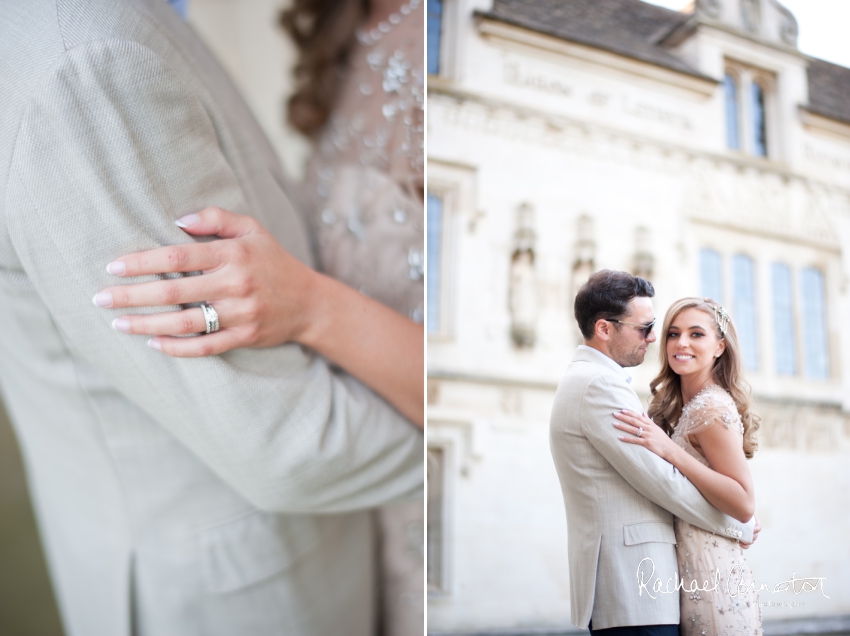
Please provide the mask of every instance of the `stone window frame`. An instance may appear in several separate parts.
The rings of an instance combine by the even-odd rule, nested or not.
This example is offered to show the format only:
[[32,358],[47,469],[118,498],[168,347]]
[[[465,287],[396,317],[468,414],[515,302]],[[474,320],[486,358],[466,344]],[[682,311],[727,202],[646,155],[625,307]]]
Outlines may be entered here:
[[[724,77],[729,74],[736,82],[739,145],[739,149],[732,149],[724,142],[725,149],[731,153],[739,153],[758,160],[774,161],[779,157],[779,147],[778,108],[776,103],[777,95],[777,79],[774,73],[736,60],[726,59],[724,65]],[[754,84],[758,84],[762,90],[764,107],[766,155],[760,155],[755,153],[752,90]],[[724,90],[723,107],[724,132],[727,126],[725,89],[721,81],[721,90]]]
[[[460,274],[458,267],[461,236],[464,228],[463,219],[472,216],[477,171],[472,167],[432,159],[428,159],[427,193],[442,198],[442,204],[440,264],[439,314],[437,330],[432,331],[428,327],[427,334],[429,341],[451,341],[455,338],[458,278]],[[426,298],[428,281],[426,275]],[[430,312],[426,306],[426,316]]]

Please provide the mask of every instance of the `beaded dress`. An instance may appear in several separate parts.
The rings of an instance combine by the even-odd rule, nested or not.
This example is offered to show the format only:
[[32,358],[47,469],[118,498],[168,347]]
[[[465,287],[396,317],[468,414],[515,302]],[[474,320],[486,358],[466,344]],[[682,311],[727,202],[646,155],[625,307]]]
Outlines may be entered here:
[[359,32],[339,101],[319,138],[316,151],[308,165],[306,183],[317,255],[323,271],[418,322],[423,322],[424,290],[423,215],[424,166],[424,73],[423,42],[424,12],[419,0],[411,0],[370,33]]
[[[763,636],[761,614],[752,574],[744,558],[743,551],[738,541],[699,528],[675,517],[676,547],[680,578],[685,583],[680,592],[680,636]],[[709,466],[708,462],[692,444],[690,436],[713,426],[720,426],[743,443],[743,424],[734,402],[730,395],[719,385],[712,385],[702,390],[686,404],[672,435],[672,440],[703,464]],[[689,590],[695,580],[695,587],[707,588],[711,591]]]
[[[424,42],[424,12],[420,0],[409,0],[371,32],[359,32],[339,99],[308,164],[302,196],[309,217],[319,269],[419,323],[424,319]],[[421,636],[424,619],[424,521],[422,498],[414,501],[381,508],[374,514],[379,532],[381,619],[381,636]]]

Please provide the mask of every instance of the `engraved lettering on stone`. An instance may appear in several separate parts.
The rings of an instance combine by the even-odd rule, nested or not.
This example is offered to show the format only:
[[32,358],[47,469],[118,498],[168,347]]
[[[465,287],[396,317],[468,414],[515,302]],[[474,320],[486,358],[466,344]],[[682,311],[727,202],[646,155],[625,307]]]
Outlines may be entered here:
[[667,109],[655,105],[631,101],[628,96],[623,96],[622,102],[623,110],[626,114],[643,119],[652,121],[688,130],[693,129],[693,123],[688,117]]
[[534,73],[523,72],[518,63],[511,61],[504,64],[504,79],[505,83],[525,87],[544,92],[567,97],[571,96],[573,92],[573,88],[559,79],[538,72]]

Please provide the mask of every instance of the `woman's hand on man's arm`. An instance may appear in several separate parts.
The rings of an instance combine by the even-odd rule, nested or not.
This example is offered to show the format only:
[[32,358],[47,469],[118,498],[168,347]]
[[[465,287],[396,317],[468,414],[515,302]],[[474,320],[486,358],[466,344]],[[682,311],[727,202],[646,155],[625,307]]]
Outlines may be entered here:
[[197,338],[178,338],[173,336],[201,333],[207,329],[201,308],[155,314],[124,315],[113,322],[113,327],[125,333],[156,336],[150,341],[151,346],[174,357],[196,357],[219,354],[235,348],[272,346],[292,341],[300,343],[312,319],[315,292],[320,275],[293,257],[253,218],[228,212],[218,208],[207,208],[201,212],[184,217],[177,222],[187,233],[197,236],[215,235],[226,240],[170,246],[124,256],[108,264],[106,271],[125,278],[168,273],[202,272],[203,276],[192,276],[105,288],[94,297],[95,304],[111,308],[129,308],[207,302],[219,315],[220,331]]
[[180,219],[177,224],[192,236],[216,236],[224,240],[164,247],[124,256],[106,265],[110,273],[124,278],[169,273],[202,272],[198,275],[106,288],[94,296],[94,304],[115,309],[206,302],[216,310],[221,330],[193,338],[175,337],[206,332],[206,324],[202,308],[189,308],[181,311],[121,316],[113,321],[113,328],[131,334],[155,336],[148,343],[154,348],[174,357],[199,357],[219,354],[237,348],[269,347],[295,341],[320,353],[375,390],[413,423],[423,427],[424,334],[422,326],[335,280],[310,269],[287,252],[255,219],[218,208],[208,208]]

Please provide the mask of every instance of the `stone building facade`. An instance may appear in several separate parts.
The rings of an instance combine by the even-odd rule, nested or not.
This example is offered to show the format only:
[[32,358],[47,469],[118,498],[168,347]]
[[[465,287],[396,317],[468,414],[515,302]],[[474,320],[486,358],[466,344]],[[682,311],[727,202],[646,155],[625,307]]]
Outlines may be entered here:
[[[850,615],[850,386],[850,340],[842,327],[850,310],[850,70],[809,57],[797,50],[797,22],[776,0],[700,0],[680,13],[633,0],[429,0],[428,159],[428,250],[429,629],[430,633],[570,631],[569,586],[584,583],[568,579],[566,523],[559,486],[548,448],[549,413],[556,386],[581,338],[572,318],[573,294],[590,273],[601,268],[624,269],[649,278],[656,286],[655,310],[660,319],[675,298],[707,294],[724,302],[742,335],[747,372],[762,419],[759,454],[751,462],[763,534],[746,556],[757,581],[772,590],[759,598],[766,623],[795,619],[820,621]],[[659,351],[654,344],[643,366],[633,370],[638,394],[646,402]],[[796,593],[781,584],[793,576],[822,578],[819,589]]]

